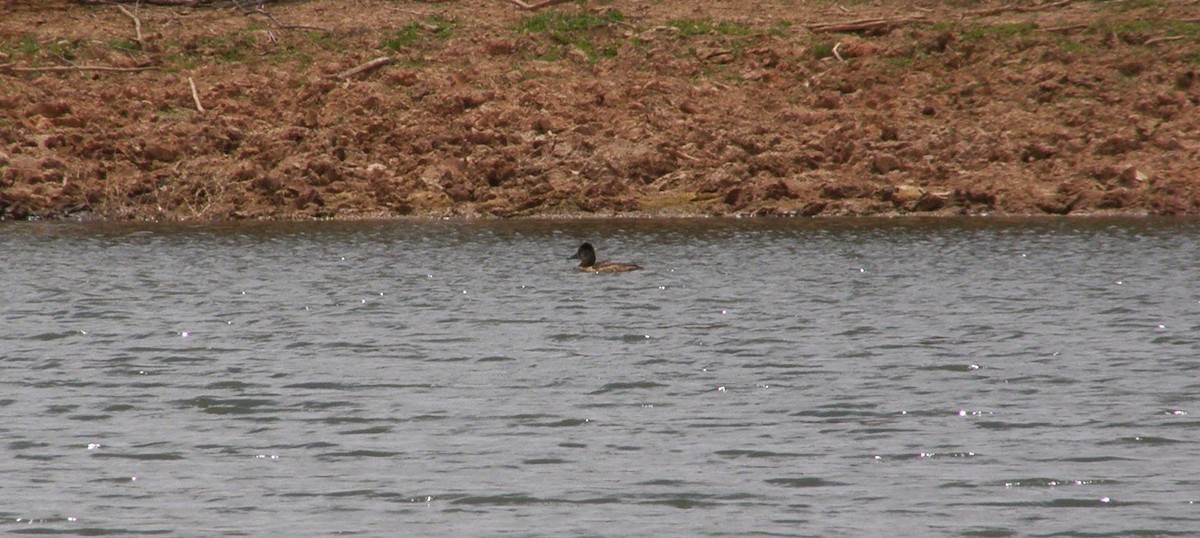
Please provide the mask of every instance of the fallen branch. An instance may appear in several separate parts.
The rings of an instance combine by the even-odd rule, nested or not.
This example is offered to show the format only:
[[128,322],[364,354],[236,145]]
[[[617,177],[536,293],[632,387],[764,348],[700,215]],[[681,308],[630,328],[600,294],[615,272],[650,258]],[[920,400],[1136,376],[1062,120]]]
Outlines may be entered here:
[[[118,9],[133,20],[134,25],[136,40],[140,48],[145,48],[145,45],[141,29],[141,22],[135,13],[131,12],[121,5],[117,5]],[[137,10],[140,3],[135,5],[135,10]]]
[[244,9],[249,5],[261,5],[274,0],[72,0],[76,3],[86,5],[121,4],[137,3],[150,5],[179,7],[236,7]]
[[1065,33],[1070,32],[1076,30],[1087,28],[1089,26],[1086,24],[1072,24],[1068,25],[1044,28],[1043,30],[1047,32],[1061,32]]
[[1142,45],[1151,45],[1159,43],[1173,41],[1182,40],[1187,38],[1187,36],[1166,36],[1162,37],[1152,38],[1145,41]]
[[206,112],[200,101],[197,90],[196,86],[192,77],[189,77],[188,80],[191,91],[192,97],[198,112],[202,113]]
[[59,66],[37,67],[19,67],[12,63],[0,65],[0,71],[21,72],[59,72],[82,71],[123,72],[134,72],[159,69],[159,66],[123,67],[101,66],[78,65],[80,66]]
[[836,57],[839,62],[845,62],[844,58],[840,54],[838,50],[842,44],[839,40],[833,47],[832,50],[832,54]]
[[967,11],[966,15],[983,16],[988,16],[995,15],[1011,11],[1020,13],[1046,10],[1068,5],[1073,0],[1060,0],[1060,1],[1042,5],[1029,7],[1012,5],[989,9],[972,11]]
[[806,26],[810,31],[816,33],[841,33],[864,32],[885,32],[897,27],[908,23],[925,21],[925,17],[919,16],[902,19],[866,19],[836,23],[817,23]]
[[567,2],[572,0],[544,0],[533,4],[529,4],[521,0],[508,0],[512,3],[517,5],[521,9],[531,11],[540,9],[546,7]]
[[133,3],[138,2],[152,5],[169,6],[196,6],[208,3],[201,0],[74,0],[78,3],[87,5],[102,4],[127,3]]
[[371,71],[378,68],[391,63],[394,61],[391,57],[383,56],[370,61],[345,71],[333,75],[329,75],[329,78],[348,79],[360,74]]
[[328,28],[304,25],[296,25],[284,24],[277,19],[270,13],[263,9],[260,4],[255,10],[245,12],[249,15],[257,14],[265,16],[281,29],[299,29],[319,31],[327,33],[333,33],[333,30]]

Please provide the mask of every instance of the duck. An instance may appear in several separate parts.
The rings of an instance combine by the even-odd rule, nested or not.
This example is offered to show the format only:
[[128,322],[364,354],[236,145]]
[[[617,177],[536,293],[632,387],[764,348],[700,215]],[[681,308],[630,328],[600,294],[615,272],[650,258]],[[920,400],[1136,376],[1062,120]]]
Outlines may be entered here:
[[641,269],[639,265],[633,263],[605,261],[597,263],[595,249],[590,243],[584,242],[578,249],[576,254],[567,259],[575,259],[580,260],[578,270],[584,272],[602,273],[617,272],[626,272]]

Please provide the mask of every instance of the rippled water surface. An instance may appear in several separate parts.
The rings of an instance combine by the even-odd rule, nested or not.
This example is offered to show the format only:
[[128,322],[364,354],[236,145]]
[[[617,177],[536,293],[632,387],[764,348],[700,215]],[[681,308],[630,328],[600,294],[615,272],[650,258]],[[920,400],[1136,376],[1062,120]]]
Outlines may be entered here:
[[[1192,220],[703,220],[339,223],[166,226],[0,222],[0,534],[538,536],[1054,536],[1197,535],[1200,526],[1200,224]],[[595,243],[602,259],[639,262],[646,270],[623,274],[581,274],[566,259],[584,239]]]

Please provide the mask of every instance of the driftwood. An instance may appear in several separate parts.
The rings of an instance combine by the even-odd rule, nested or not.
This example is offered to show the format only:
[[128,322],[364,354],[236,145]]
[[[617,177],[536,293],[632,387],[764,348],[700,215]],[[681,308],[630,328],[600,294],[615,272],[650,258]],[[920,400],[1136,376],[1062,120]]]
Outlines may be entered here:
[[193,100],[198,112],[202,113],[206,112],[200,101],[197,90],[196,86],[192,77],[189,77],[188,80]]
[[258,14],[266,17],[273,22],[277,26],[282,29],[299,29],[320,31],[332,34],[333,30],[327,28],[304,25],[291,25],[282,23],[271,14],[260,6],[253,10],[247,10],[245,14],[250,15]]
[[9,64],[0,64],[0,72],[60,72],[83,71],[118,72],[135,72],[160,69],[157,66],[123,67],[81,65],[69,66],[25,67],[17,66],[10,62]]
[[1163,37],[1152,38],[1145,41],[1142,45],[1151,45],[1159,43],[1180,40],[1186,39],[1188,36],[1165,36]]
[[351,78],[357,75],[377,69],[394,61],[391,57],[383,56],[370,61],[345,71],[335,74],[329,76],[330,78],[347,79]]
[[516,5],[521,9],[531,11],[567,2],[572,0],[544,0],[530,4],[520,0],[508,0],[512,3]]
[[[141,27],[141,22],[135,13],[131,12],[122,5],[117,5],[118,9],[119,9],[132,20],[134,24],[136,41],[138,42],[139,46],[144,49],[145,45],[143,38]],[[140,4],[135,4],[135,11],[136,9]]]
[[180,7],[237,7],[245,9],[271,2],[273,0],[72,0],[76,3],[87,5],[118,4],[139,4]]
[[1044,28],[1043,30],[1047,32],[1058,32],[1067,33],[1076,30],[1088,28],[1089,25],[1085,24],[1072,24],[1068,25],[1051,27]]
[[865,19],[853,21],[834,23],[817,23],[806,26],[809,30],[815,33],[845,33],[868,32],[885,32],[908,23],[925,21],[925,17],[919,16],[900,19]]
[[1010,5],[997,8],[971,11],[966,12],[967,15],[980,16],[988,16],[995,15],[1007,12],[1032,12],[1046,10],[1064,6],[1070,3],[1073,0],[1060,0],[1060,1],[1034,6],[1026,6]]

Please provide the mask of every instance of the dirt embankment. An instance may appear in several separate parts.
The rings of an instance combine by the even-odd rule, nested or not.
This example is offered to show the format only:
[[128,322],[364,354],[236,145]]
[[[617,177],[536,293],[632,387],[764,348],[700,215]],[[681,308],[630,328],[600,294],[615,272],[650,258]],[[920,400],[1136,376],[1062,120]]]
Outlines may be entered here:
[[[1200,16],[1195,0],[1017,2],[705,1],[614,0],[523,11],[502,0],[453,0],[437,3],[378,0],[268,1],[265,14],[218,8],[85,6],[61,0],[5,0],[0,12],[0,218],[200,219],[617,214],[1061,214],[1085,212],[1196,214],[1200,211]],[[392,63],[343,79],[331,76],[385,55]]]

